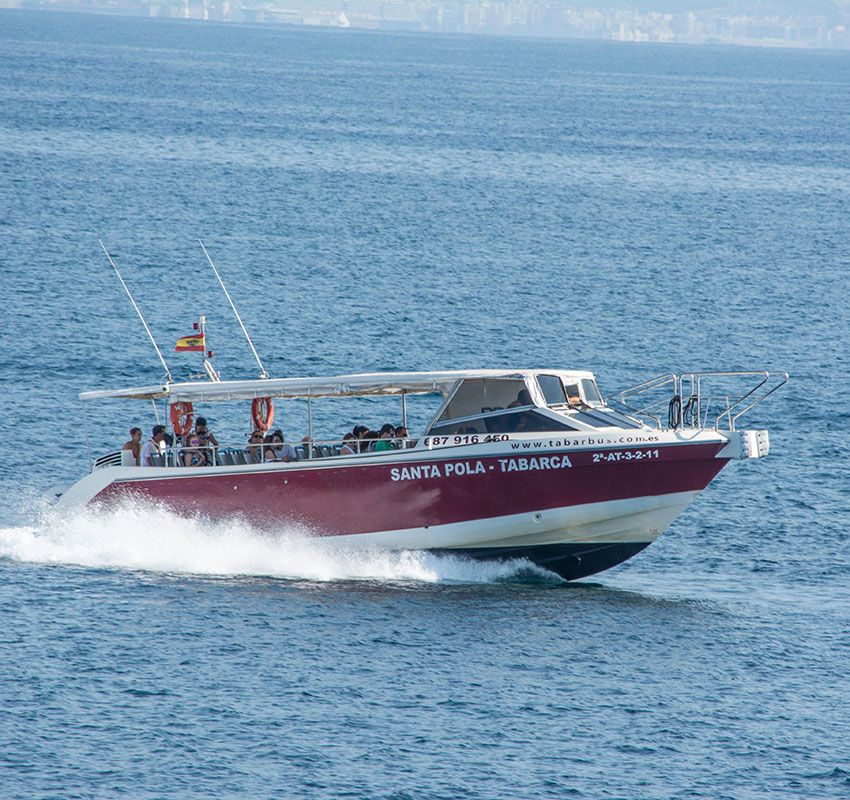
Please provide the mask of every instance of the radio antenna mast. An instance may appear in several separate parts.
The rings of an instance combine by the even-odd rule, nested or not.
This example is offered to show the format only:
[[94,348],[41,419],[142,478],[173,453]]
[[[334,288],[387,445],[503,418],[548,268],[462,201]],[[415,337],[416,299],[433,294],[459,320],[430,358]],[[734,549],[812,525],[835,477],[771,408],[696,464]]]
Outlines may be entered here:
[[225,285],[218,270],[215,265],[201,239],[198,239],[199,243],[215,275],[218,280],[240,326],[256,360],[260,368],[260,377],[263,379],[269,379],[269,374],[264,367],[248,332]]
[[159,358],[165,370],[169,382],[173,381],[171,373],[148,325],[141,311],[135,301],[129,289],[110,254],[107,249],[102,240],[99,239],[99,243],[116,274],[142,323]]

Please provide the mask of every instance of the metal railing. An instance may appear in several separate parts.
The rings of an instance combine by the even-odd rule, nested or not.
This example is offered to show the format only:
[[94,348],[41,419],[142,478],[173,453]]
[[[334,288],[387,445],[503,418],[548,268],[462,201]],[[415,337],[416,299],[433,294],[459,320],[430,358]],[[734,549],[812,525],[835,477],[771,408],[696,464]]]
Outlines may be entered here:
[[[159,456],[155,456],[155,466],[179,467],[196,466],[233,466],[281,461],[288,456],[291,461],[310,461],[334,457],[352,457],[396,452],[414,447],[418,441],[417,436],[408,438],[347,440],[337,439],[304,441],[297,443],[278,443],[274,442],[248,443],[239,447],[173,445],[162,449]],[[93,469],[120,466],[133,466],[124,460],[130,451],[113,451],[94,460]],[[390,448],[376,450],[375,445],[381,441],[390,443]],[[344,445],[350,445],[355,452],[341,452]],[[271,458],[268,453],[275,453]]]
[[[621,391],[608,399],[636,417],[654,421],[658,428],[665,428],[663,420],[666,414],[666,427],[672,429],[721,429],[725,420],[725,429],[736,430],[737,420],[784,385],[789,379],[788,372],[764,371],[704,371],[678,374],[666,373]],[[723,393],[713,393],[711,387],[719,382],[726,384],[734,383],[740,379],[755,380],[754,384]],[[711,417],[712,405],[721,403],[721,410]]]

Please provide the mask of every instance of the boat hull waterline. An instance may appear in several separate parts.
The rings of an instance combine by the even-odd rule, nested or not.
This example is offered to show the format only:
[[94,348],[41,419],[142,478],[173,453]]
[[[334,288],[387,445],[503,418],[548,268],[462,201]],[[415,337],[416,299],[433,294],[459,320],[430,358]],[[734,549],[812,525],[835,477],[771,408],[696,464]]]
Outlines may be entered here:
[[734,456],[735,441],[713,430],[685,436],[676,432],[658,432],[649,445],[579,437],[569,446],[546,435],[514,437],[508,442],[328,458],[302,462],[192,468],[114,467],[94,471],[65,492],[60,502],[67,507],[89,504],[112,505],[130,497],[165,505],[179,514],[242,519],[261,529],[279,529],[292,524],[312,535],[387,549],[450,552],[487,560],[526,559],[569,580],[595,574],[627,560],[653,542]]

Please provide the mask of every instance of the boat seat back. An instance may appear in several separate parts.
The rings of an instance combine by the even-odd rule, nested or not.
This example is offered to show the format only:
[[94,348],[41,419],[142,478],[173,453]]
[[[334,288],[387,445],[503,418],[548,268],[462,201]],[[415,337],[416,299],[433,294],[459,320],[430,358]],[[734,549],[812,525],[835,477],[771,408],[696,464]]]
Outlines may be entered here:
[[94,463],[94,468],[97,469],[105,467],[123,465],[123,453],[128,453],[132,457],[131,451],[116,451],[96,459]]

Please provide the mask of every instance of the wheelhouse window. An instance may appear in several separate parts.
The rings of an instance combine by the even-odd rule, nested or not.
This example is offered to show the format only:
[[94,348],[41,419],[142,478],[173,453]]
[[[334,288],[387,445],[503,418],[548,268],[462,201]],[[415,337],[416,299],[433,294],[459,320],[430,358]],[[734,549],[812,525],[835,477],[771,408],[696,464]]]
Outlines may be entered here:
[[563,387],[567,398],[567,402],[572,405],[580,405],[582,402],[581,394],[578,383],[565,383]]
[[585,378],[580,381],[583,394],[586,401],[590,404],[603,404],[603,400],[600,394],[597,386],[594,380]]
[[547,405],[552,406],[562,405],[567,403],[567,399],[563,383],[560,377],[556,375],[550,375],[542,374],[537,377],[539,387],[543,395]]
[[507,433],[562,431],[576,431],[576,428],[561,420],[556,420],[536,411],[528,410],[519,410],[491,414],[476,419],[460,420],[451,423],[435,426],[429,431],[429,435],[470,434]]
[[[522,397],[521,392],[527,392],[524,381],[513,379],[469,379],[462,382],[439,417],[439,422],[505,409]],[[520,404],[531,405],[531,398],[527,397],[528,403],[520,399]]]

